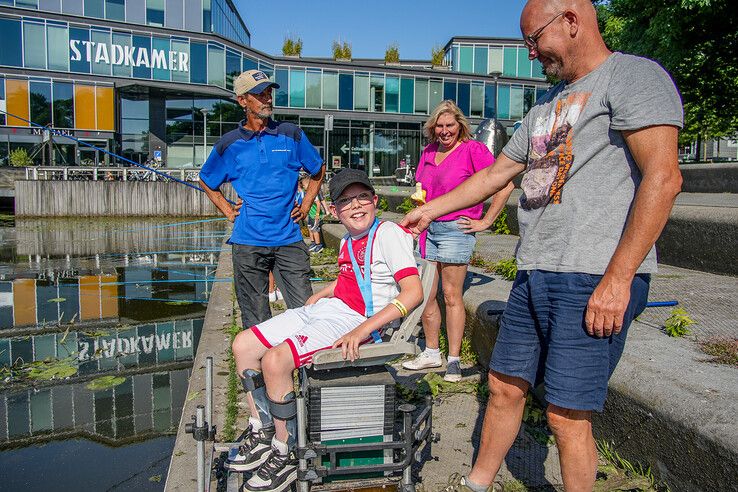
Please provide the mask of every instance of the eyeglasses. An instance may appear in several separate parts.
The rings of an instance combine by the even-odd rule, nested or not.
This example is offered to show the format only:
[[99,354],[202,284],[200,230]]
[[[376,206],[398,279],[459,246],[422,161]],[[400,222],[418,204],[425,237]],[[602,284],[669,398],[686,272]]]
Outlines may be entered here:
[[526,46],[529,50],[537,50],[537,42],[540,37],[545,29],[559,17],[566,13],[565,11],[562,11],[549,20],[548,22],[531,34],[524,36],[524,42]]
[[370,191],[366,191],[356,195],[348,197],[342,197],[338,198],[335,202],[335,206],[342,209],[348,206],[356,199],[360,205],[366,205],[373,202],[374,195]]

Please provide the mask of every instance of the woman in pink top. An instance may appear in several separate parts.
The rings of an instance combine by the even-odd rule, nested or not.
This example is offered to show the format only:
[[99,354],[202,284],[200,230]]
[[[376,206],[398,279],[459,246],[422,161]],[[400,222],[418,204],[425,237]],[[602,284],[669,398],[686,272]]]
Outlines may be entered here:
[[[437,218],[419,238],[420,255],[435,265],[442,281],[446,313],[446,325],[449,353],[445,380],[455,382],[461,379],[459,356],[465,324],[465,311],[462,298],[462,290],[469,262],[476,242],[475,233],[490,227],[506,202],[514,186],[510,184],[494,196],[491,206],[483,217],[483,203]],[[437,106],[424,126],[424,134],[430,142],[425,148],[418,163],[416,181],[421,184],[428,201],[451,191],[478,171],[494,164],[495,158],[483,143],[470,139],[471,133],[469,123],[457,105],[452,100],[445,100]],[[441,316],[436,296],[438,282],[431,294],[422,316],[422,322],[426,340],[426,349],[414,359],[402,364],[405,369],[416,370],[441,366],[442,362],[439,347]]]

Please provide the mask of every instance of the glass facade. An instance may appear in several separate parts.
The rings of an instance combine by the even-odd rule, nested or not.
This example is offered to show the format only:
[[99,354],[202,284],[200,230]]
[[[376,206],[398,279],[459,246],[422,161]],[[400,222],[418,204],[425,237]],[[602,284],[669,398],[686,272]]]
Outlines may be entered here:
[[528,78],[546,80],[539,60],[528,60],[528,49],[523,45],[522,40],[516,44],[513,39],[506,43],[452,43],[446,53],[445,60],[451,67],[451,71],[486,75],[492,72],[500,72],[506,77]]

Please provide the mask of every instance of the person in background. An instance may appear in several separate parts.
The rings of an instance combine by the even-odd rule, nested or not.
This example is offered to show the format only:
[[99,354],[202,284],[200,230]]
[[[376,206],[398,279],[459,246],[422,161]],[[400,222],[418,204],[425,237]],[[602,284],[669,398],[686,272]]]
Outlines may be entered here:
[[[461,378],[460,353],[465,324],[466,315],[462,297],[467,270],[476,242],[475,233],[489,228],[505,205],[513,188],[511,183],[494,195],[492,203],[485,215],[481,203],[438,217],[419,238],[420,256],[432,262],[442,282],[446,314],[446,330],[448,338],[448,351],[447,367],[444,380],[457,383]],[[430,200],[453,190],[477,172],[493,165],[495,158],[484,144],[472,139],[469,123],[454,101],[447,100],[440,103],[433,111],[424,126],[424,134],[430,143],[424,149],[417,167],[416,180],[425,192],[425,199]],[[441,313],[436,297],[438,285],[437,280],[421,317],[427,346],[417,357],[402,364],[405,369],[417,370],[442,366],[439,342],[441,323]]]
[[[322,223],[321,216],[323,201],[322,193],[318,192],[308,212],[306,222],[311,243],[307,250],[312,253],[320,253],[324,248],[322,237],[321,228]],[[305,177],[301,182],[304,189],[309,182],[309,177]]]
[[591,0],[529,0],[521,13],[520,28],[531,59],[538,58],[549,77],[559,80],[529,111],[492,168],[485,169],[454,190],[410,212],[401,223],[418,234],[436,218],[479,202],[507,185],[517,175],[524,172],[518,210],[520,237],[516,252],[518,272],[502,317],[488,372],[489,401],[486,408],[477,458],[468,476],[450,482],[447,491],[468,492],[491,491],[496,474],[518,434],[529,389],[543,381],[547,404],[546,415],[558,448],[564,488],[568,492],[592,492],[596,477],[598,456],[592,432],[592,411],[602,412],[607,394],[608,382],[621,357],[631,321],[646,308],[651,273],[657,270],[655,243],[665,225],[682,183],[678,162],[678,132],[684,121],[679,93],[668,73],[654,61],[608,50],[599,32],[596,12]]

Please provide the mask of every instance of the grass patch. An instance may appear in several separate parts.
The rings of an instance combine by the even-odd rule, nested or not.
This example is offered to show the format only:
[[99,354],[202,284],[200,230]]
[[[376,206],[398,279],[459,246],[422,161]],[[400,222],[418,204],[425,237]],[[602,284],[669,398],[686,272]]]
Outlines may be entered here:
[[470,261],[470,265],[478,268],[482,268],[486,273],[493,273],[498,275],[509,281],[513,281],[515,279],[517,272],[517,266],[515,258],[506,258],[496,262],[489,261],[475,252]]
[[236,368],[235,360],[232,351],[230,347],[235,337],[240,331],[236,321],[236,313],[234,308],[233,319],[231,325],[225,330],[229,337],[228,362],[228,373],[226,395],[226,403],[224,423],[222,434],[223,442],[232,442],[236,437],[236,423],[238,415],[238,408],[237,401],[240,383]]
[[554,437],[548,427],[545,409],[534,397],[531,393],[527,394],[522,421],[526,423],[525,430],[534,440],[540,444],[547,446],[553,445],[555,441]]
[[728,365],[738,367],[738,338],[726,338],[716,337],[699,343],[700,349],[706,354],[712,357],[710,361]]
[[330,266],[332,267],[313,268],[313,277],[322,279],[322,281],[332,281],[336,279],[338,275],[338,271],[337,267]]
[[[462,339],[462,343],[459,356],[461,361],[468,364],[476,364],[478,360],[477,355],[472,347],[471,339],[465,334]],[[442,327],[439,337],[439,349],[443,355],[448,356],[449,351],[448,346],[447,335],[445,327]]]
[[324,248],[321,252],[312,254],[310,256],[310,266],[329,265],[337,265],[338,262],[336,249],[328,248]]
[[670,317],[665,322],[664,328],[667,335],[671,337],[682,337],[691,334],[691,331],[687,328],[691,325],[695,323],[689,316],[686,310],[682,308],[674,308],[671,312]]
[[593,489],[594,492],[609,492],[615,490],[651,492],[668,492],[669,488],[664,484],[657,482],[650,467],[645,468],[640,464],[634,464],[623,458],[616,452],[611,444],[604,441],[595,442],[601,459],[598,468],[597,480]]

